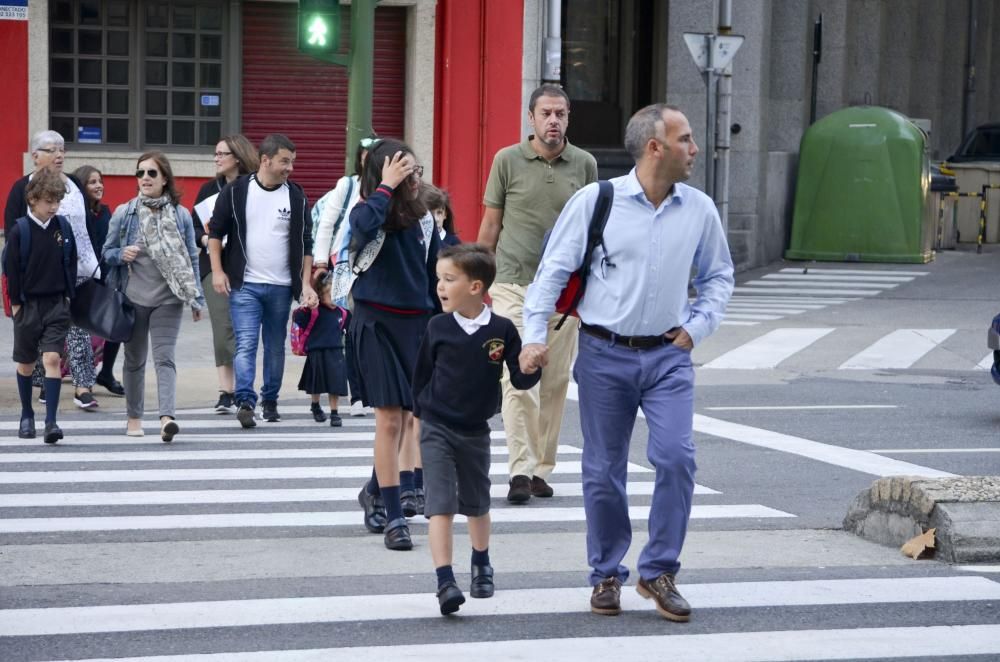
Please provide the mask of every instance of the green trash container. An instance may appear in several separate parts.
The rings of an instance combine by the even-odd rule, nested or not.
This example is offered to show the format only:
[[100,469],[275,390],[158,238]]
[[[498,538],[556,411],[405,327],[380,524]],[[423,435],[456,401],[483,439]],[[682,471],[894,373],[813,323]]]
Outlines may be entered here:
[[930,174],[924,133],[904,116],[887,108],[864,106],[837,111],[817,122],[806,131],[801,143],[791,239],[785,258],[801,260],[924,263],[932,260],[935,216],[927,208]]

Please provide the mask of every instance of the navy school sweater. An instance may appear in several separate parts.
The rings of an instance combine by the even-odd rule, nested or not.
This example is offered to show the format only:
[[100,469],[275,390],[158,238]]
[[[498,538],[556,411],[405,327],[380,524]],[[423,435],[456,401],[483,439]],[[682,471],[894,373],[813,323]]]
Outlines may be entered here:
[[[27,218],[30,234],[30,250],[27,264],[23,266],[23,275],[20,255],[22,238],[16,219],[7,237],[6,262],[3,266],[8,280],[8,291],[12,305],[20,305],[24,299],[30,299],[61,295],[71,297],[77,276],[77,253],[73,236],[64,237],[58,217],[54,216],[49,220],[47,228],[43,229],[31,219]],[[64,265],[63,241],[70,241],[72,248],[69,263]]]
[[499,385],[503,363],[507,364],[513,386],[522,390],[531,389],[541,378],[541,369],[530,376],[521,372],[518,360],[521,349],[521,340],[515,325],[508,319],[492,313],[489,323],[470,335],[461,328],[451,313],[436,315],[430,321],[422,341],[412,381],[414,407],[413,414],[418,418],[444,425],[461,432],[474,434],[489,431],[488,420],[496,413],[500,395]]
[[[318,308],[319,314],[315,323],[306,341],[306,352],[323,349],[338,349],[344,347],[344,336],[341,319],[344,311],[339,308],[330,309],[321,304]],[[311,317],[311,311],[296,309],[293,313],[293,321],[303,329],[307,326]]]

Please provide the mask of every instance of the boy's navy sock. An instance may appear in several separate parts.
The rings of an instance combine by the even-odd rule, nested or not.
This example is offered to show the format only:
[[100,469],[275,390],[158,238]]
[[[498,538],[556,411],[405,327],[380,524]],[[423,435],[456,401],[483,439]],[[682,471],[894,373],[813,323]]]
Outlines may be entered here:
[[373,467],[371,478],[367,485],[366,490],[369,495],[377,496],[381,493],[375,469]]
[[24,376],[17,372],[17,383],[22,409],[21,418],[34,418],[34,413],[32,403],[32,392],[33,388],[31,376]]
[[436,568],[436,572],[438,581],[438,590],[447,583],[456,581],[451,564]]
[[482,551],[476,550],[473,546],[471,561],[472,565],[485,566],[490,564],[490,560],[488,552],[488,548]]
[[61,383],[61,379],[45,377],[43,384],[46,400],[46,424],[55,423],[59,400]]
[[415,488],[414,479],[414,472],[410,471],[399,471],[400,487],[401,492],[413,492]]
[[421,467],[417,467],[414,471],[414,487],[417,489],[422,489],[424,486],[423,475],[423,471]]
[[381,486],[381,493],[386,509],[386,513],[387,521],[389,522],[403,517],[400,501],[400,493],[401,491],[399,486]]

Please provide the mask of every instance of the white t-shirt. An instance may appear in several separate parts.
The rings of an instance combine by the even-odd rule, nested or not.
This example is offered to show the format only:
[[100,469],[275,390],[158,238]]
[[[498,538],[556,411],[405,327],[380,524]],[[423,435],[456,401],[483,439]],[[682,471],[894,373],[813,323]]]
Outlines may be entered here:
[[289,265],[289,248],[291,209],[288,184],[284,183],[275,189],[269,190],[263,187],[254,175],[249,184],[246,211],[247,264],[244,278],[245,282],[290,286],[292,281]]

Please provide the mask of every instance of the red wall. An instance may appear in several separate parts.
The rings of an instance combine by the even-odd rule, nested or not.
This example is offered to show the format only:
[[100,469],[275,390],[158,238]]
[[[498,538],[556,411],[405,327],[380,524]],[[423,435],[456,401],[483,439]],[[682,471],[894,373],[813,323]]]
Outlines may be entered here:
[[464,241],[474,241],[477,237],[483,210],[482,197],[494,154],[501,148],[519,141],[521,121],[527,109],[521,109],[521,68],[523,44],[523,3],[518,0],[499,2],[487,0],[439,0],[437,8],[437,53],[435,89],[435,183],[450,193],[458,233]]
[[3,119],[0,131],[0,194],[5,204],[7,194],[14,181],[23,176],[23,156],[28,147],[28,21],[0,20],[0,79],[3,83]]

